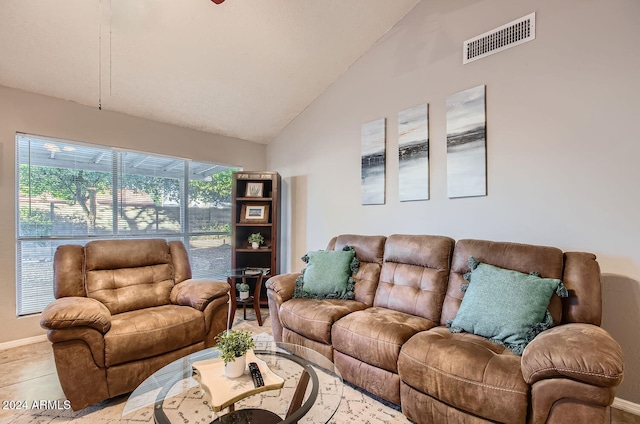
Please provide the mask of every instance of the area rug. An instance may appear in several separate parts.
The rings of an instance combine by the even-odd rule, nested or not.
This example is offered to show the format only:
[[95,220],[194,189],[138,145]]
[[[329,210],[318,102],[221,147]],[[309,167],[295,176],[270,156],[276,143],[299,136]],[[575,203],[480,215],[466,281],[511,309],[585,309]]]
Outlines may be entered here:
[[[119,397],[105,401],[76,412],[55,407],[56,403],[52,402],[53,409],[32,409],[17,411],[12,417],[4,417],[1,422],[9,424],[26,423],[35,424],[82,423],[115,424],[120,423],[153,424],[153,418],[151,414],[143,415],[137,415],[134,420],[121,421],[121,417],[128,395],[124,395]],[[329,422],[333,424],[353,423],[364,424],[380,424],[409,423],[408,419],[402,415],[397,406],[375,398],[351,385],[345,384],[343,391],[343,397],[337,410]],[[268,334],[264,333],[255,336],[256,342],[270,342],[273,338]],[[64,398],[56,404],[63,406]]]

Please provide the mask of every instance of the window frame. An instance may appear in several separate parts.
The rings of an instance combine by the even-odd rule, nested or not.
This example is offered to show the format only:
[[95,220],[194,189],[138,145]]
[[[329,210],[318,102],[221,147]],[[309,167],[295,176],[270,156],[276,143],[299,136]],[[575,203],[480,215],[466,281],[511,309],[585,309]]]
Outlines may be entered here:
[[[243,170],[240,166],[198,160],[130,149],[126,149],[66,139],[16,132],[15,136],[16,158],[15,173],[15,205],[16,217],[15,221],[16,271],[15,279],[16,289],[16,317],[22,317],[40,314],[44,307],[43,303],[34,302],[40,309],[25,308],[21,297],[24,289],[22,278],[23,265],[22,254],[25,243],[48,241],[53,244],[58,243],[62,244],[84,242],[92,240],[111,239],[160,238],[170,240],[179,240],[183,242],[191,259],[192,250],[190,240],[195,237],[210,236],[231,236],[231,228],[226,231],[191,231],[192,224],[190,218],[190,171],[193,164],[206,165],[210,168],[224,168],[221,170]],[[47,142],[103,149],[111,153],[113,161],[111,165],[112,218],[111,222],[112,228],[111,234],[49,235],[21,235],[21,194],[20,187],[21,151],[21,141],[25,138]],[[156,230],[155,232],[138,234],[121,232],[120,226],[122,206],[122,200],[118,193],[120,189],[120,180],[124,174],[122,173],[123,157],[128,153],[138,154],[170,159],[183,162],[183,174],[181,178],[179,207],[180,219],[178,232]],[[232,211],[230,204],[228,210],[230,223]],[[53,295],[53,280],[49,285]],[[53,265],[53,252],[50,260]],[[28,154],[31,161],[31,150]],[[34,166],[30,161],[27,165]],[[220,270],[221,274],[226,270]],[[32,199],[31,193],[28,198]],[[227,268],[231,266],[230,261]]]

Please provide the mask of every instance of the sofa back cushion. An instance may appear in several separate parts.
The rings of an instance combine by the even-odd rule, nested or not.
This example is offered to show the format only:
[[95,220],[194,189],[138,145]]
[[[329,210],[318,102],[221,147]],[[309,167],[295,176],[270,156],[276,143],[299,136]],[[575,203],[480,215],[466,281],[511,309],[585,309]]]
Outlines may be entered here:
[[373,306],[373,301],[380,275],[385,247],[386,236],[368,236],[347,234],[338,236],[331,240],[326,250],[341,250],[348,245],[354,248],[356,257],[360,262],[358,272],[354,275],[355,283],[355,300],[363,303],[369,306]]
[[176,285],[184,281],[192,278],[192,273],[189,261],[189,257],[185,245],[180,241],[171,241],[168,243],[173,267],[173,272],[174,282]]
[[564,268],[562,280],[568,291],[569,296],[562,299],[563,306],[562,323],[586,323],[600,326],[602,317],[602,292],[600,268],[595,255],[584,252],[565,252],[564,257]]
[[84,284],[84,247],[80,245],[60,245],[56,250],[54,257],[53,267],[54,271],[54,295],[56,299],[67,297],[85,297],[86,295]]
[[[551,247],[502,242],[466,239],[458,241],[455,246],[447,290],[442,312],[440,323],[444,325],[447,321],[455,318],[464,294],[460,289],[460,285],[468,283],[464,280],[464,274],[470,271],[468,265],[469,257],[473,256],[480,262],[506,269],[518,271],[526,274],[537,272],[542,278],[563,279],[563,252],[559,249]],[[552,316],[555,324],[559,323],[562,318],[562,301],[555,293],[551,298],[548,309]]]
[[439,321],[446,292],[451,260],[455,240],[447,237],[426,235],[391,235],[386,239],[384,258],[374,302],[374,306],[382,307],[425,318],[437,323]]
[[100,240],[87,243],[84,249],[85,253],[85,280],[87,297],[93,298],[103,303],[109,310],[113,314],[155,306],[160,306],[170,303],[170,292],[174,285],[174,273],[169,246],[165,240],[159,239],[149,239],[145,240]]

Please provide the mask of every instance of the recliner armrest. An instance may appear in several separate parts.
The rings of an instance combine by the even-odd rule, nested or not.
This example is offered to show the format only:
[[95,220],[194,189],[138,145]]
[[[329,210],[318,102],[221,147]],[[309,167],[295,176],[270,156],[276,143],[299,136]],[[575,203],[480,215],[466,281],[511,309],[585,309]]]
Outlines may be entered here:
[[226,282],[208,279],[188,279],[174,286],[170,294],[170,299],[173,304],[192,307],[202,312],[210,302],[215,299],[227,295],[230,289],[230,285]]
[[540,380],[558,377],[564,377],[601,387],[615,387],[623,380],[623,355],[621,347],[606,331],[599,327],[591,324],[572,323],[558,326],[539,334],[525,349],[522,356],[522,371],[524,379],[527,383],[532,384]]
[[51,330],[80,327],[89,327],[97,330],[104,334],[109,331],[111,324],[111,315],[107,307],[97,300],[91,298],[81,297],[64,297],[54,301],[43,310],[40,323],[41,327]]
[[272,277],[267,280],[266,285],[267,290],[271,290],[279,295],[281,303],[286,301],[292,298],[295,290],[295,282],[300,273],[291,273],[278,275]]

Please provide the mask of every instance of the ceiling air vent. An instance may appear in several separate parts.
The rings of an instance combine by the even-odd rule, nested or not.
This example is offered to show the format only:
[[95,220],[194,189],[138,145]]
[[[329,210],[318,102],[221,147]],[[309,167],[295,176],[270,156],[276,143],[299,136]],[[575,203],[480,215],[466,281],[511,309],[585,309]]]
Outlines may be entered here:
[[463,64],[465,64],[501,51],[535,39],[535,12],[492,30],[468,40],[464,42],[463,51]]

